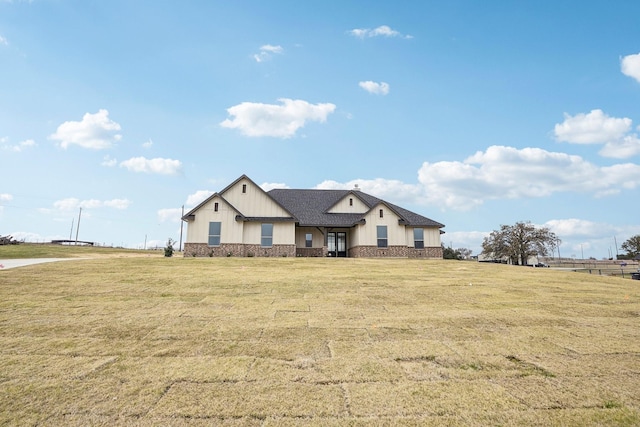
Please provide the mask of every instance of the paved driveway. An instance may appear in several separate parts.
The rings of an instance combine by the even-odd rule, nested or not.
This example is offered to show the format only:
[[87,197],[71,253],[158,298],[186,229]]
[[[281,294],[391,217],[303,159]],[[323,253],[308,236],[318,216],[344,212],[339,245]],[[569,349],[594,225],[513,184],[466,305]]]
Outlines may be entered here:
[[0,259],[0,270],[4,270],[14,268],[36,264],[43,263],[60,261],[73,260],[79,258],[36,258],[32,259]]

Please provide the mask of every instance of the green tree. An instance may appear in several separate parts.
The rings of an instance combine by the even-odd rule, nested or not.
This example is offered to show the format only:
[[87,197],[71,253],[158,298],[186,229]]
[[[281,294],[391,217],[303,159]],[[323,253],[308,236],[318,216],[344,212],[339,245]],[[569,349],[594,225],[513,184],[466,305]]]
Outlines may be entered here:
[[524,222],[518,222],[513,225],[501,225],[499,230],[492,231],[489,236],[484,238],[482,245],[482,254],[496,259],[507,258],[514,264],[526,265],[529,258],[533,256],[547,256],[559,245],[560,240],[548,227],[537,228],[529,221]]
[[443,251],[443,259],[453,259],[460,260],[461,258],[460,253],[452,248],[450,247],[444,247],[444,245],[442,245]]
[[174,248],[173,246],[175,242],[173,239],[169,238],[167,242],[167,244],[164,249],[164,256],[167,257],[172,257],[172,256],[174,252]]
[[640,235],[636,235],[629,238],[629,239],[622,243],[621,248],[627,252],[626,257],[629,258],[633,258],[638,255],[640,255]]
[[471,255],[472,251],[470,249],[464,248],[453,249],[452,247],[445,247],[442,244],[443,254],[443,259],[454,259],[459,260],[468,259]]

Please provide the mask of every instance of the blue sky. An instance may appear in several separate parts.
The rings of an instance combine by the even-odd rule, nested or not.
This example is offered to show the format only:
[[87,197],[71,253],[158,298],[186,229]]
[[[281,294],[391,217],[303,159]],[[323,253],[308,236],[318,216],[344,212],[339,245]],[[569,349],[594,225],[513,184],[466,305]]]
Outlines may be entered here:
[[180,213],[245,173],[264,188],[352,188],[356,182],[363,190],[445,224],[444,244],[480,251],[482,238],[501,225],[524,221],[551,228],[562,240],[561,256],[604,258],[616,253],[615,245],[640,232],[640,24],[640,1],[434,1],[412,2],[372,1],[179,1],[0,0],[0,234],[33,241],[70,238],[135,248],[158,245],[180,237]]

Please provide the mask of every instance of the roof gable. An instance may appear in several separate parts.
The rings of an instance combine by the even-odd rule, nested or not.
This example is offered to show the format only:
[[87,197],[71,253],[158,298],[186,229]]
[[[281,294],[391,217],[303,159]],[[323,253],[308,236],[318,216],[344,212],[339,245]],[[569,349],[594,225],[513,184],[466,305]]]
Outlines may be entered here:
[[[218,193],[214,193],[183,216],[182,219],[186,221],[193,219],[198,211],[203,208],[216,197],[220,198],[237,212],[238,216],[246,220],[251,218],[258,217],[264,219],[271,218],[286,219],[290,220],[294,219],[290,211],[273,198],[258,185],[244,174],[238,178]],[[264,212],[266,207],[269,212]]]
[[214,193],[188,212],[182,218],[182,220],[186,221],[194,219],[197,211],[204,208],[217,198],[229,206],[232,209],[239,214],[241,213],[237,209],[223,197],[218,193]]
[[331,206],[327,209],[327,213],[359,213],[363,214],[367,212],[371,207],[371,206],[362,199],[359,195],[359,191],[354,191],[352,190],[345,193],[343,197],[338,200]]
[[403,225],[407,225],[408,221],[404,217],[403,215],[399,213],[394,205],[390,204],[383,200],[380,200],[377,204],[373,206],[367,211],[366,216],[373,214],[383,206],[393,213],[398,219],[399,223]]
[[[237,212],[239,218],[246,220],[294,220],[301,226],[336,227],[350,227],[363,223],[364,219],[377,207],[383,205],[397,216],[401,225],[416,227],[431,227],[444,228],[443,224],[361,191],[347,190],[289,189],[273,189],[267,192],[244,174],[218,193],[215,193],[184,215],[182,219],[186,221],[193,219],[198,211],[217,196]],[[353,209],[349,209],[349,198],[353,199]],[[260,210],[266,206],[270,212]]]

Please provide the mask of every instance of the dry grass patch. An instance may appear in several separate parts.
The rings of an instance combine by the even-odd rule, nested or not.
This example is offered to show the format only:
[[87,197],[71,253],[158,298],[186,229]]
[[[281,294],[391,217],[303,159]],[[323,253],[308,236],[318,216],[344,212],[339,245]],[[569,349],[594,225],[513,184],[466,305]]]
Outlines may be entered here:
[[372,383],[350,384],[346,387],[350,397],[350,411],[355,415],[366,417],[373,416],[436,416],[455,415],[465,412],[500,412],[517,409],[525,410],[526,406],[500,386],[487,381],[448,381],[441,380],[437,381],[404,382],[396,383],[376,382]]
[[640,425],[640,330],[638,326],[640,292],[635,281],[549,270],[456,262],[409,260],[209,258],[166,258],[158,256],[115,256],[39,265],[0,272],[0,425],[242,425],[354,425]]
[[321,385],[276,381],[272,382],[209,383],[207,384],[184,382],[173,384],[154,409],[152,415],[176,416],[200,418],[231,417],[229,418],[251,417],[264,419],[269,416],[290,417],[294,418],[307,417],[340,416],[345,413],[343,390],[338,385]]

